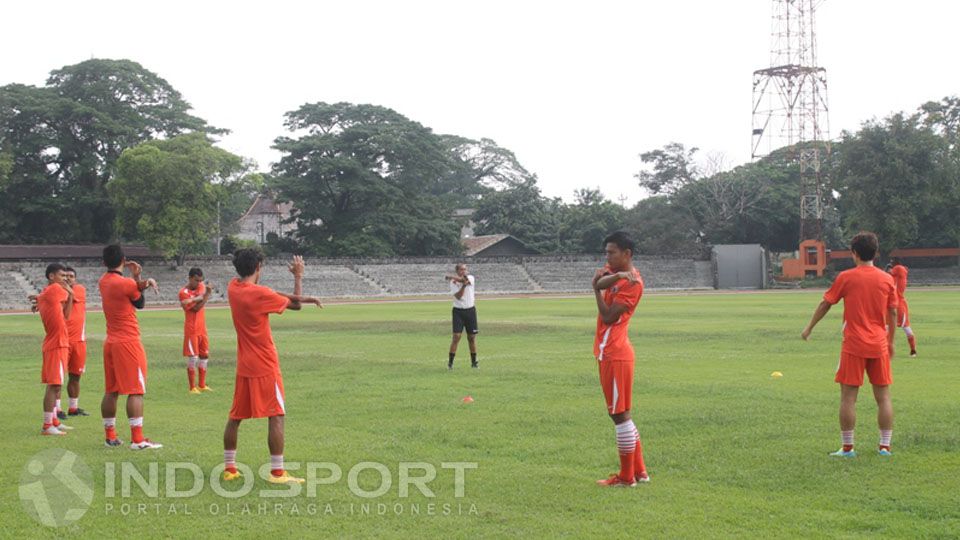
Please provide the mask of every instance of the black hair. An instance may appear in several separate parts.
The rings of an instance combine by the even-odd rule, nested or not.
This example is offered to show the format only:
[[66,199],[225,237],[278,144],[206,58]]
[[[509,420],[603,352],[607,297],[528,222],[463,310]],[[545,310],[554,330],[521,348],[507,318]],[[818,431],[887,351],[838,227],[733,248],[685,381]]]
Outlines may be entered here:
[[902,265],[902,260],[898,257],[891,257],[890,262],[892,266]]
[[188,277],[203,277],[203,272],[201,268],[197,267],[194,267],[190,268],[188,273]]
[[65,266],[64,269],[64,271],[73,273],[76,276],[77,273],[75,269],[69,266]]
[[615,244],[621,251],[630,250],[632,255],[635,251],[635,243],[631,237],[624,231],[617,231],[606,237],[603,242],[604,246],[610,243]]
[[60,263],[51,263],[46,267],[45,275],[46,279],[50,280],[50,275],[66,269],[64,265]]
[[247,277],[252,275],[256,272],[257,268],[264,260],[264,255],[259,249],[253,248],[243,248],[235,251],[233,257],[233,264],[240,277]]
[[863,231],[854,236],[851,242],[851,250],[855,252],[862,261],[870,261],[874,259],[879,248],[879,242],[876,234],[867,231]]
[[107,245],[103,250],[103,261],[105,266],[109,268],[116,268],[121,265],[125,257],[123,250],[119,244]]

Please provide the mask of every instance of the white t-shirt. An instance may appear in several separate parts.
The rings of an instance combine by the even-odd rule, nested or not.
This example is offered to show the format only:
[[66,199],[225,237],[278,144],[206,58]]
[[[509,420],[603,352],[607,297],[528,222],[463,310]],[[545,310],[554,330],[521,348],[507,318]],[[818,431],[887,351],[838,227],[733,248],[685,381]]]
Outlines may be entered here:
[[[474,285],[475,281],[474,276],[468,274],[469,285],[466,286],[460,299],[454,298],[453,307],[463,309],[468,309],[475,306],[475,289]],[[451,280],[450,285],[451,294],[455,295],[456,293],[460,291],[461,283],[452,281]]]

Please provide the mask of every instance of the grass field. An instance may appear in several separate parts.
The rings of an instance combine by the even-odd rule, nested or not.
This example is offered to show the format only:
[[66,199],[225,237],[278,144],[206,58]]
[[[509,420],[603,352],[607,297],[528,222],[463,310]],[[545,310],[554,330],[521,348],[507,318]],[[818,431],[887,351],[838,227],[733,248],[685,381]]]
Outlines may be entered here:
[[[233,500],[214,493],[206,478],[198,496],[171,498],[164,479],[169,462],[196,463],[206,476],[222,459],[221,434],[232,396],[234,334],[227,309],[208,310],[211,343],[210,394],[187,395],[181,348],[182,313],[148,310],[139,317],[150,362],[144,432],[166,446],[155,453],[103,448],[98,405],[103,386],[100,347],[104,332],[101,314],[89,314],[90,356],[80,404],[95,414],[68,422],[77,428],[66,438],[41,437],[40,322],[37,316],[0,316],[0,340],[4,376],[0,384],[0,452],[5,456],[0,485],[0,536],[27,537],[480,537],[955,537],[960,536],[960,291],[910,290],[911,319],[919,340],[920,358],[906,358],[902,333],[894,366],[894,457],[876,456],[876,409],[869,391],[861,393],[857,439],[861,457],[846,461],[826,456],[840,445],[837,423],[838,388],[832,381],[840,345],[840,308],[834,308],[806,344],[798,336],[821,296],[819,292],[675,296],[647,295],[634,317],[630,334],[638,353],[633,407],[652,481],[631,490],[598,488],[593,481],[617,469],[614,430],[605,412],[591,349],[595,312],[592,298],[480,300],[480,371],[471,371],[464,339],[454,372],[445,369],[449,332],[449,303],[437,302],[327,306],[272,318],[287,390],[286,462],[331,462],[342,468],[342,480],[292,498],[263,498],[258,491],[272,488],[260,478],[249,493]],[[95,498],[83,518],[57,529],[42,526],[24,513],[17,487],[30,456],[52,446],[73,450],[92,471]],[[364,461],[382,463],[389,470],[390,490],[372,499],[359,496],[347,485],[348,470]],[[107,470],[120,471],[126,461],[147,476],[151,462],[158,463],[160,489],[157,497],[134,485],[129,497],[122,497],[119,471],[115,475],[116,496],[107,497]],[[238,460],[255,468],[268,460],[265,420],[253,420],[241,426]],[[412,486],[408,497],[399,495],[399,462],[424,462],[437,470],[429,498]],[[465,471],[464,495],[456,497],[453,471],[440,466],[450,462],[473,462],[478,468]],[[380,473],[368,468],[358,478],[366,491],[382,485]],[[177,475],[177,488],[188,490],[192,482],[186,473]],[[117,426],[125,441],[130,436],[121,412]]]

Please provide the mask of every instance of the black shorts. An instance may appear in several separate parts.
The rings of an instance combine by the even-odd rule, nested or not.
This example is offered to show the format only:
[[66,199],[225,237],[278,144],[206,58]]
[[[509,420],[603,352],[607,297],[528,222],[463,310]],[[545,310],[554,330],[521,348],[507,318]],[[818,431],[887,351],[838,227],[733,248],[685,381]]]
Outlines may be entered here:
[[476,334],[479,332],[477,318],[476,307],[465,309],[453,308],[452,313],[453,333],[458,334],[462,333],[465,327],[468,334]]

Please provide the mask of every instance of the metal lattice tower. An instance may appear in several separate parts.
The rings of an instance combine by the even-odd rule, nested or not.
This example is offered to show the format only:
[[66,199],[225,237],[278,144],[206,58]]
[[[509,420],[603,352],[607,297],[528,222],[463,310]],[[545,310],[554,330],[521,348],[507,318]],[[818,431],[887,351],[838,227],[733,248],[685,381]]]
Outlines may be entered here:
[[773,0],[771,67],[755,71],[753,75],[752,158],[758,159],[781,147],[796,147],[794,158],[799,162],[801,177],[800,204],[801,229],[800,240],[822,240],[823,198],[824,179],[821,173],[821,163],[829,151],[829,128],[826,71],[817,65],[815,23],[815,11],[821,0]]

